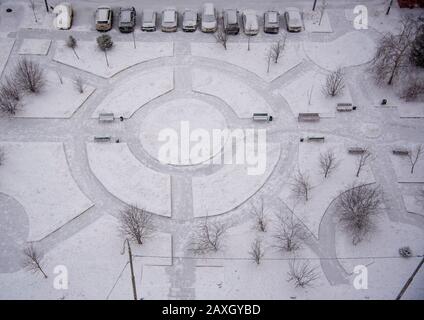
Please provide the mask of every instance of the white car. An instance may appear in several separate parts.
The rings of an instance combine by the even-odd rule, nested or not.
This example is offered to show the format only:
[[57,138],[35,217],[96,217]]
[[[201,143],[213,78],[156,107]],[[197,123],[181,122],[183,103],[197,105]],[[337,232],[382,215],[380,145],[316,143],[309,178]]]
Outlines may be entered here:
[[164,32],[175,32],[177,31],[178,21],[178,16],[177,12],[175,8],[165,8],[162,13],[162,17],[161,30]]
[[217,28],[217,24],[216,11],[213,4],[211,3],[205,3],[203,6],[202,14],[201,19],[201,31],[204,32],[215,32]]
[[255,11],[253,10],[245,10],[242,16],[244,33],[247,35],[254,35],[258,34],[259,30],[259,25],[257,16]]
[[299,8],[290,7],[286,8],[285,17],[286,22],[287,26],[287,30],[290,32],[298,32],[302,31],[303,27],[301,14]]
[[58,5],[52,10],[55,15],[53,22],[54,27],[58,29],[70,29],[72,24],[73,11],[71,5],[68,3],[62,3]]

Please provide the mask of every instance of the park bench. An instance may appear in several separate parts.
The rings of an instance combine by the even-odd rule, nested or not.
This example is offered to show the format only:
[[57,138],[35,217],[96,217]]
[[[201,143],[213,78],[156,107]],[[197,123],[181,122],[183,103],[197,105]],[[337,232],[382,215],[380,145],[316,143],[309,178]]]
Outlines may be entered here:
[[307,141],[314,142],[324,142],[325,138],[326,137],[320,136],[308,136],[307,139]]
[[356,110],[356,106],[353,106],[352,103],[337,103],[337,105],[336,110],[340,112],[349,112],[353,110]]
[[410,151],[408,149],[402,148],[396,148],[392,150],[392,153],[395,155],[405,155],[403,156],[409,155]]
[[256,121],[272,121],[273,119],[274,118],[267,113],[254,113],[253,116],[253,120]]
[[299,113],[298,116],[298,121],[305,121],[309,122],[318,121],[320,120],[320,117],[318,113]]
[[99,122],[113,122],[115,118],[114,117],[114,113],[100,113],[99,116]]
[[365,153],[366,150],[364,148],[360,147],[351,147],[349,148],[348,149],[348,153],[353,154],[361,154]]
[[94,142],[109,142],[111,141],[111,137],[109,136],[95,136],[94,138]]

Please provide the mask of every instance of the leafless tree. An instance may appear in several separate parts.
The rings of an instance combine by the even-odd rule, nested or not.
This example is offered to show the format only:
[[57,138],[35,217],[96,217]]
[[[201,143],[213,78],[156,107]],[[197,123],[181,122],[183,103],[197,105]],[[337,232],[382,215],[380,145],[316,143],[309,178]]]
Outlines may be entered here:
[[325,152],[320,154],[320,157],[319,162],[321,171],[324,176],[324,178],[326,178],[337,168],[338,164],[335,154],[332,150],[328,150]]
[[276,239],[276,243],[275,247],[282,251],[288,252],[292,252],[297,250],[301,248],[302,242],[309,236],[304,226],[297,217],[296,218],[293,211],[287,214],[280,213],[277,217],[277,224],[275,229],[274,238]]
[[223,239],[228,229],[227,225],[218,221],[212,222],[208,221],[207,216],[204,221],[197,229],[194,233],[191,239],[191,246],[190,250],[195,254],[203,254],[212,251],[218,251],[221,247]]
[[257,265],[259,265],[261,261],[264,256],[264,252],[265,254],[262,244],[262,240],[261,240],[258,238],[256,238],[252,244],[251,246],[251,250],[249,252],[250,255],[254,260]]
[[273,44],[271,47],[272,53],[272,57],[275,64],[277,64],[279,59],[282,55],[284,51],[285,47],[286,39],[286,35],[284,35],[282,40],[277,41],[277,43]]
[[6,96],[8,96],[12,98],[17,101],[19,101],[21,97],[21,92],[19,87],[15,79],[8,76],[5,76],[4,82],[1,86],[0,91]]
[[407,102],[412,101],[414,101],[418,99],[418,97],[424,95],[424,80],[419,78],[418,77],[414,78],[409,77],[406,81],[406,83],[403,88],[401,94],[401,98],[406,100]]
[[344,78],[344,74],[342,69],[338,68],[336,71],[332,72],[327,76],[325,85],[323,86],[322,90],[324,94],[328,96],[333,97],[337,96],[342,93],[345,87]]
[[258,230],[262,232],[266,232],[267,230],[268,221],[267,216],[265,212],[263,203],[263,199],[261,198],[259,202],[255,204],[253,204],[250,210],[250,214],[252,215],[255,220],[255,225]]
[[266,56],[267,66],[267,73],[269,73],[270,69],[270,65],[272,58],[272,48],[270,48],[267,52]]
[[12,97],[2,90],[0,88],[0,111],[7,114],[11,115],[15,115],[17,111],[20,107],[20,102]]
[[38,63],[33,61],[26,58],[22,58],[19,62],[16,67],[16,83],[22,90],[27,91],[33,93],[39,93],[44,86],[46,82],[44,72]]
[[304,201],[308,201],[309,199],[310,192],[312,188],[310,181],[309,175],[298,170],[297,172],[292,179],[291,190],[296,198],[303,199]]
[[354,185],[342,193],[340,195],[336,201],[336,208],[339,219],[339,221],[344,229],[352,236],[352,243],[355,245],[364,239],[364,237],[375,229],[375,217],[379,214],[382,201],[382,190],[377,186],[367,185],[361,184],[363,185]]
[[415,197],[417,202],[424,208],[424,189],[421,189],[417,191]]
[[410,162],[411,168],[410,173],[413,174],[416,165],[423,155],[424,153],[424,148],[422,144],[415,146],[415,149],[410,150],[410,151],[407,156]]
[[299,261],[295,259],[289,260],[289,269],[288,276],[289,274],[288,282],[294,282],[295,287],[299,287],[304,288],[312,285],[313,282],[319,278],[319,274],[316,267],[312,267],[308,260]]
[[311,105],[312,95],[314,87],[313,84],[310,89],[307,91],[308,99],[308,105]]
[[112,39],[109,35],[105,34],[102,35],[98,37],[97,38],[97,42],[99,49],[103,51],[105,55],[105,59],[108,67],[109,67],[109,63],[107,55],[107,51],[108,51],[113,47],[113,43]]
[[122,210],[121,210],[119,218],[120,224],[119,228],[122,234],[137,242],[140,246],[153,232],[155,230],[152,218],[152,214],[148,213],[146,210],[138,208],[136,205],[128,205]]
[[224,49],[227,50],[227,47],[228,35],[225,31],[223,20],[223,18],[221,17],[218,22],[218,28],[216,34],[215,32],[215,37],[217,42],[223,45]]
[[363,152],[359,155],[357,162],[357,166],[356,177],[359,177],[359,175],[362,169],[372,158],[372,154],[369,150],[368,148],[365,148]]
[[84,81],[80,76],[78,76],[74,78],[74,85],[77,90],[80,94],[84,93],[85,86]]
[[401,19],[401,26],[400,33],[395,35],[390,33],[386,34],[380,39],[376,53],[373,61],[371,70],[374,74],[377,81],[380,82],[385,82],[389,85],[393,84],[394,81],[398,79],[402,72],[407,69],[410,64],[410,52],[417,33],[418,31],[419,21],[407,16]]
[[78,60],[79,58],[79,57],[76,52],[75,48],[77,47],[77,40],[71,35],[70,34],[66,42],[67,47],[71,48],[73,50],[74,54],[75,55]]
[[5,154],[2,148],[0,146],[0,167],[4,162],[5,158]]
[[23,250],[24,257],[23,264],[24,268],[35,273],[36,272],[41,272],[44,277],[44,278],[48,278],[47,274],[44,272],[42,264],[42,254],[35,248],[33,244],[31,244]]
[[35,22],[38,23],[38,21],[35,10],[35,0],[29,0],[29,5],[32,10]]

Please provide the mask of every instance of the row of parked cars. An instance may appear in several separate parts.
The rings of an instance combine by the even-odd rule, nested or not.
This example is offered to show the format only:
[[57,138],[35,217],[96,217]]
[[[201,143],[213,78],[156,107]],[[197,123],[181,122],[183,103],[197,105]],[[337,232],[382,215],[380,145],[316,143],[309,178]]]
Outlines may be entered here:
[[[253,10],[245,10],[240,14],[237,9],[224,9],[220,17],[213,3],[204,3],[200,16],[197,11],[190,9],[185,9],[182,13],[182,30],[188,32],[195,32],[199,26],[202,32],[215,32],[218,27],[218,21],[222,21],[224,30],[228,34],[238,34],[242,24],[244,33],[248,35],[256,35],[259,31],[259,23],[257,13]],[[118,27],[120,31],[125,33],[134,31],[136,24],[136,11],[134,7],[127,7],[125,8],[119,8]],[[95,15],[95,22],[96,30],[101,31],[107,31],[112,28],[113,20],[113,9],[109,6],[101,6],[97,8]],[[57,6],[54,10],[56,17],[54,21],[55,26],[60,29],[70,29],[72,21],[72,8],[70,4],[64,3]],[[160,25],[160,29],[164,32],[176,32],[179,24],[179,14],[175,8],[167,8],[162,11]],[[288,31],[293,32],[300,32],[303,28],[302,18],[299,9],[291,7],[286,9],[284,15]],[[263,19],[264,33],[278,33],[280,26],[280,12],[273,10],[264,12]],[[157,14],[155,11],[146,9],[141,12],[141,30],[146,31],[156,31],[157,21]]]

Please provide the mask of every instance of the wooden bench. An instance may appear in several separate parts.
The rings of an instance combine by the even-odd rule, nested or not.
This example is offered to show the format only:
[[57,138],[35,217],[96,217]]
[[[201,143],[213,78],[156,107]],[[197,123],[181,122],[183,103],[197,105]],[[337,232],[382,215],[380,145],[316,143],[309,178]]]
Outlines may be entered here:
[[410,151],[408,149],[402,148],[395,148],[397,149],[393,149],[392,152],[395,155],[400,155],[405,156],[409,155]]
[[100,113],[99,116],[99,122],[113,122],[115,118],[114,117],[114,113]]
[[299,113],[298,115],[298,119],[299,123],[301,121],[310,122],[319,121],[320,119],[320,117],[318,113]]
[[349,148],[348,149],[348,153],[353,154],[361,154],[365,153],[366,150],[364,148],[360,147],[351,147]]
[[349,112],[355,110],[356,110],[356,106],[353,106],[352,103],[337,103],[337,105],[336,110],[340,112]]
[[256,121],[272,121],[273,119],[274,118],[267,113],[254,113],[253,116],[253,120]]
[[110,142],[111,140],[111,136],[95,136],[94,138],[94,142]]
[[326,137],[320,136],[308,136],[307,139],[307,141],[314,142],[324,142],[325,138]]

